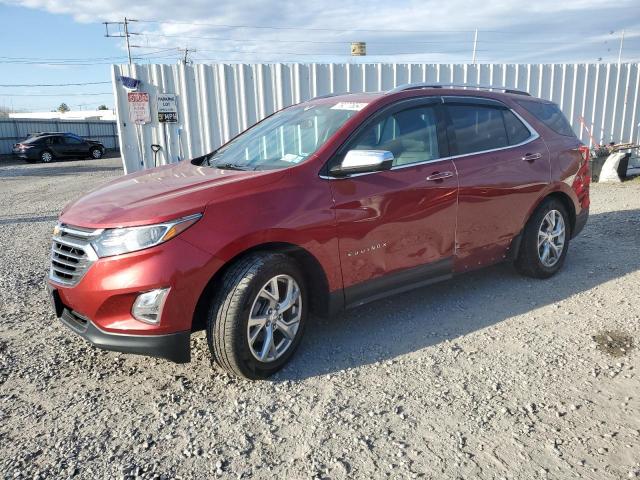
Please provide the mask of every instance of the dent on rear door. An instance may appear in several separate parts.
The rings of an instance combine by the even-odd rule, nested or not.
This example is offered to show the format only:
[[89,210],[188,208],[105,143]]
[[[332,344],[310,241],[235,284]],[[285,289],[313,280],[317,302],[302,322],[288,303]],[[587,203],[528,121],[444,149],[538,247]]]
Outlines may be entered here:
[[[455,159],[460,184],[457,235],[456,270],[461,271],[468,270],[499,261],[504,258],[513,238],[520,232],[526,219],[527,214],[549,184],[549,157],[547,147],[539,138],[525,145],[487,153],[474,154]],[[532,161],[524,161],[523,156],[531,153],[540,153],[541,157]]]

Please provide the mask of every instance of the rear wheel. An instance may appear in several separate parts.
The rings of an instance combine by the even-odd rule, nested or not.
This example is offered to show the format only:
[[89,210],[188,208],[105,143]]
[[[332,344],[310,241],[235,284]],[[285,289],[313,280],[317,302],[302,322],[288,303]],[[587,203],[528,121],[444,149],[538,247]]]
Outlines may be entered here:
[[90,151],[91,158],[95,159],[99,159],[102,158],[103,154],[102,150],[98,148],[92,148]]
[[40,153],[40,160],[45,163],[49,163],[53,160],[53,156],[51,152],[47,150],[44,151]]
[[569,217],[563,204],[555,199],[548,199],[539,206],[529,220],[524,230],[519,252],[515,265],[518,271],[524,275],[536,278],[547,278],[555,274],[563,265],[569,245],[570,233]]
[[270,253],[256,253],[241,259],[225,273],[217,295],[212,301],[207,323],[207,337],[211,352],[217,363],[230,373],[251,379],[264,378],[281,369],[293,355],[302,337],[307,316],[307,294],[303,276],[296,262],[286,255]]

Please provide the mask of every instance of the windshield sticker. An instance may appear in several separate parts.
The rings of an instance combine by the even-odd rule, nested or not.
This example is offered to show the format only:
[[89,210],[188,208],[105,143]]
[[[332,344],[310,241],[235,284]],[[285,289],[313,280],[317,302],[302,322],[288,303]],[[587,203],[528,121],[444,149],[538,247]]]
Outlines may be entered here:
[[299,163],[302,159],[303,161],[304,157],[297,155],[289,153],[287,153],[280,159],[283,161],[293,163]]
[[331,109],[340,110],[360,111],[361,110],[368,105],[367,103],[355,102],[339,102],[331,107]]

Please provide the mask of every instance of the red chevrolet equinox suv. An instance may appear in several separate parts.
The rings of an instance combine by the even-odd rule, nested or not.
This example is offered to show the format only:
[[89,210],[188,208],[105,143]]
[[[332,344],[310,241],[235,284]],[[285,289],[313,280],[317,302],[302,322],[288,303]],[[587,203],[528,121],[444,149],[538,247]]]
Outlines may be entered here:
[[323,316],[498,262],[512,261],[521,274],[538,278],[552,277],[563,265],[571,239],[581,231],[588,218],[590,178],[587,153],[556,104],[514,90],[413,84],[382,92],[326,96],[288,107],[262,120],[215,151],[195,159],[123,176],[69,204],[63,211],[54,232],[48,285],[58,317],[65,325],[98,347],[185,362],[190,361],[190,334],[205,328],[211,355],[227,371],[249,378],[263,378],[282,368],[297,348],[310,315]]

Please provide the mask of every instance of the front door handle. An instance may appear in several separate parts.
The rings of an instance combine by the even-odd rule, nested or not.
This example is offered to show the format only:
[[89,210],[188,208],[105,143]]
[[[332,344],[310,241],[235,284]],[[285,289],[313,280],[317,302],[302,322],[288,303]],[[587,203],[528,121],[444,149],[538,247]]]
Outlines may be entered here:
[[523,161],[527,161],[531,162],[535,160],[539,159],[543,156],[542,155],[541,153],[526,153],[522,158]]
[[433,181],[444,180],[442,179],[453,177],[454,173],[450,171],[446,171],[444,172],[436,172],[426,177],[427,182],[428,181]]

